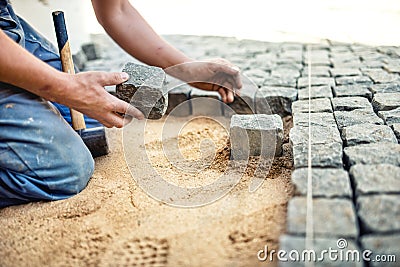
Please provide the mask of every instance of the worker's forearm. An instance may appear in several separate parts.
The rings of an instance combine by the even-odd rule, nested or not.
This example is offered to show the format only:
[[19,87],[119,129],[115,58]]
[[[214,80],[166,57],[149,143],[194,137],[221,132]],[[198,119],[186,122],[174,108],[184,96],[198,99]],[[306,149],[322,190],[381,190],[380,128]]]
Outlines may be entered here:
[[123,0],[118,3],[112,1],[105,3],[108,1],[93,1],[93,5],[95,9],[97,17],[99,21],[110,36],[127,52],[139,60],[147,64],[157,66],[164,68],[190,61],[192,60],[168,43],[155,32],[136,10],[132,7],[128,1]]
[[8,83],[20,87],[40,96],[44,97],[49,100],[54,100],[55,89],[58,84],[62,83],[66,80],[68,75],[61,73],[38,59],[24,49],[9,38],[4,32],[0,30],[0,82]]

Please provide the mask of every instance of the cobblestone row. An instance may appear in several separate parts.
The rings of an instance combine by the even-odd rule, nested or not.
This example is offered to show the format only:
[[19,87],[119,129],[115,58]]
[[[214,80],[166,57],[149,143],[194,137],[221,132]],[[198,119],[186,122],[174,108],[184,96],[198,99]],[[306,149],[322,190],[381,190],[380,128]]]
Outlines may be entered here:
[[[191,114],[224,115],[260,113],[284,116],[293,114],[293,127],[290,132],[290,141],[293,151],[294,169],[292,179],[295,189],[295,197],[288,203],[287,233],[280,238],[281,249],[304,249],[308,163],[308,127],[311,127],[311,159],[313,183],[314,231],[316,235],[314,246],[318,252],[331,247],[335,248],[338,237],[348,239],[348,249],[370,249],[375,254],[394,254],[400,260],[400,176],[400,47],[373,47],[357,44],[336,43],[328,41],[312,45],[309,56],[306,45],[297,43],[272,43],[221,37],[176,36],[164,36],[169,41],[192,57],[200,59],[219,57],[227,58],[240,67],[243,73],[249,80],[245,79],[241,97],[236,97],[235,102],[227,106],[208,106],[207,101],[185,106],[173,115],[186,116]],[[94,41],[99,44],[95,55],[103,57],[80,64],[86,70],[121,70],[124,63],[134,60],[105,40],[103,36],[94,36]],[[188,98],[207,98],[220,99],[217,95],[197,91],[189,87],[178,87],[169,92],[170,105],[168,112]],[[317,266],[384,266],[374,262],[328,262]],[[300,266],[298,262],[287,262],[281,265]],[[254,138],[253,146],[261,139]],[[309,73],[311,78],[311,87],[309,92]],[[312,102],[310,108],[308,101],[309,96]]]

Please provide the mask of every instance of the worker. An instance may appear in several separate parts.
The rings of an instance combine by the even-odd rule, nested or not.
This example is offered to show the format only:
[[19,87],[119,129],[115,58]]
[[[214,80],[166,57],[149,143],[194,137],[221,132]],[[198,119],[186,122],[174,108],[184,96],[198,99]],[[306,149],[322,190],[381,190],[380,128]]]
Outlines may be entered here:
[[[0,0],[0,78],[0,208],[34,201],[66,199],[82,191],[86,186],[94,170],[94,161],[90,153],[79,136],[68,123],[70,119],[67,107],[72,108],[84,114],[88,128],[100,126],[121,128],[133,119],[143,119],[143,115],[138,109],[104,91],[104,86],[120,84],[129,78],[126,73],[88,72],[69,74],[61,72],[60,58],[54,46],[15,13],[9,0]],[[228,61],[221,59],[204,62],[194,61],[158,36],[128,0],[91,0],[98,21],[109,35],[128,53],[144,63],[165,69],[180,64],[172,75],[185,81],[199,81],[195,86],[201,89],[219,91],[224,102],[232,102],[234,98],[234,90],[241,87],[238,69]],[[124,117],[120,113],[129,115]]]

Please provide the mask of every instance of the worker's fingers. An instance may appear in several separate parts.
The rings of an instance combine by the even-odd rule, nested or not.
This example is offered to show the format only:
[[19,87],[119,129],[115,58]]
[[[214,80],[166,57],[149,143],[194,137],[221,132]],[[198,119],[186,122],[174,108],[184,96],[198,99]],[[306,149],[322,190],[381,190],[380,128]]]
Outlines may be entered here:
[[209,64],[208,66],[213,72],[218,73],[225,73],[232,76],[234,80],[235,89],[236,88],[238,89],[242,88],[242,82],[240,76],[240,70],[239,68],[228,61],[223,59],[216,59],[208,63]]
[[223,87],[219,87],[218,91],[221,96],[221,100],[224,102],[228,101],[227,100],[227,95],[225,89]]
[[142,112],[128,103],[118,99],[115,100],[118,100],[114,102],[114,112],[128,115],[137,119],[140,120],[144,119],[144,116]]
[[99,77],[101,85],[104,86],[108,86],[120,84],[128,80],[129,79],[129,75],[127,73],[121,72],[108,73],[106,72],[99,72],[100,77]]

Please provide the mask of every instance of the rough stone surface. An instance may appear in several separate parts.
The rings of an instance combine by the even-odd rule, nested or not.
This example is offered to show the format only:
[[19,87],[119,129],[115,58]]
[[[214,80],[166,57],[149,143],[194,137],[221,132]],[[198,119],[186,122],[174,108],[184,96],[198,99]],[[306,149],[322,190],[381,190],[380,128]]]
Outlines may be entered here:
[[357,164],[352,166],[350,170],[350,174],[355,185],[357,195],[360,195],[376,193],[400,193],[400,167],[388,164],[366,165],[361,164]]
[[266,156],[264,157],[279,156],[282,154],[283,137],[283,122],[279,115],[254,114],[252,115],[233,115],[231,119],[230,130],[231,158],[235,160],[246,160],[250,156]]
[[373,107],[375,111],[385,111],[394,109],[400,107],[400,93],[377,93],[376,95],[375,93],[372,103]]
[[278,86],[283,87],[296,87],[296,78],[285,77],[281,77],[269,76],[264,81],[262,85],[268,86],[272,86],[274,87]]
[[[335,82],[333,78],[325,77],[311,77],[311,86],[321,86],[325,85],[330,86],[334,86],[335,84]],[[300,77],[297,82],[298,88],[304,88],[309,86],[309,84],[308,77]]]
[[397,138],[399,145],[400,143],[400,123],[395,123],[391,126]]
[[334,68],[330,69],[330,72],[333,77],[351,76],[357,76],[361,75],[361,73],[358,69],[354,68]]
[[[324,168],[312,168],[312,183],[313,197],[324,197],[328,198],[341,197],[352,198],[352,192],[348,173],[344,169]],[[307,193],[307,186],[308,168],[301,168],[295,170],[292,174],[292,182],[295,187],[295,194],[305,196]]]
[[[329,67],[323,66],[311,66],[311,76],[320,77],[330,77]],[[308,67],[305,67],[302,72],[302,77],[308,77],[308,71],[309,73]]]
[[310,114],[310,124],[312,127],[314,126],[331,127],[336,128],[337,126],[333,113],[321,112],[323,113],[310,113],[312,114],[302,113],[297,113],[293,115],[293,126],[296,127],[308,127],[309,125],[309,116]]
[[[311,126],[311,144],[319,144],[338,143],[342,143],[342,138],[341,140],[340,134],[337,128],[332,127],[318,126]],[[289,137],[291,145],[296,146],[302,144],[307,144],[309,140],[309,127],[294,126],[290,131]]]
[[[170,115],[171,111],[173,116],[178,116],[182,117],[191,115],[191,103],[189,103],[190,93],[192,89],[193,88],[188,85],[185,84],[174,88],[170,90],[168,90],[168,107],[166,113]],[[185,102],[188,101],[188,103],[186,104],[181,104]]]
[[[358,236],[358,229],[353,204],[350,200],[344,199],[331,199],[319,198],[317,199],[313,199],[314,231],[315,236],[332,237],[347,237],[354,238]],[[301,235],[305,234],[306,226],[306,215],[307,203],[305,197],[294,197],[289,201],[288,210],[288,214],[287,229],[288,233],[293,234]]]
[[193,88],[190,95],[191,98],[192,114],[198,116],[222,116],[223,114],[222,102],[220,100],[220,96],[218,92],[206,91],[194,88]]
[[365,144],[349,147],[344,148],[344,158],[346,163],[350,166],[357,164],[381,164],[385,163],[400,166],[400,144],[388,143],[373,143],[371,144]]
[[372,97],[372,94],[368,87],[364,85],[345,85],[341,86],[337,86],[333,89],[335,97],[356,97],[354,96],[365,97],[369,99],[373,98]]
[[[316,144],[312,145],[311,150],[312,151],[311,156],[311,165],[314,167],[324,167],[341,168],[343,167],[342,160],[342,143],[330,143],[328,144]],[[301,144],[293,147],[293,156],[294,164],[295,168],[308,167],[308,144]]]
[[293,88],[287,87],[278,87],[264,86],[259,89],[256,95],[256,112],[260,114],[277,114],[283,117],[292,114],[292,102],[297,99],[297,90]]
[[363,231],[367,233],[388,233],[400,230],[400,195],[372,195],[370,196],[361,196],[357,198],[357,209]]
[[386,124],[390,126],[391,125],[398,123],[400,123],[400,107],[395,109],[387,111],[378,111],[378,116],[383,119]]
[[366,235],[361,237],[360,240],[363,249],[371,250],[372,252],[370,259],[375,259],[376,255],[394,255],[396,260],[394,261],[379,262],[373,261],[370,262],[370,266],[373,267],[383,266],[388,267],[398,267],[400,258],[400,246],[399,248],[400,240],[400,233],[385,235]]
[[[330,99],[323,98],[321,99],[311,99],[311,107],[310,109],[311,113],[329,112],[333,112],[331,103]],[[309,101],[307,100],[301,100],[293,102],[292,106],[292,110],[293,114],[302,113],[308,113],[309,111]]]
[[131,104],[137,108],[149,119],[159,119],[165,114],[168,104],[168,94],[165,86],[164,85],[166,77],[165,73],[161,68],[148,66],[132,63],[127,63],[122,71],[128,73],[130,77],[129,80],[116,86],[116,93],[117,97]]
[[312,86],[310,90],[307,88],[302,89],[298,90],[298,99],[300,100],[304,100],[309,98],[309,91],[311,91],[311,98],[333,98],[332,90],[330,86]]
[[338,86],[343,85],[352,85],[356,84],[363,85],[372,84],[372,82],[370,78],[366,76],[345,76],[343,77],[339,77],[335,79],[336,83]]
[[[284,258],[288,261],[280,261],[278,266],[283,267],[301,267],[306,266],[306,262],[310,262],[307,254],[304,255],[306,259],[305,261],[301,260],[302,255],[303,251],[307,251],[305,245],[305,238],[300,236],[289,235],[285,234],[280,237],[280,249],[288,253],[286,255]],[[313,257],[311,258],[314,266],[321,267],[362,267],[363,265],[362,261],[353,260],[347,261],[342,261],[330,259],[327,253],[325,253],[323,260],[319,261],[320,260],[313,261]],[[339,247],[337,246],[338,238],[328,238],[318,237],[313,239],[313,249],[316,254],[316,259],[322,255],[324,251],[330,248],[333,250],[338,250]],[[347,247],[341,250],[344,255],[350,254],[354,251],[361,251],[357,244],[352,240],[347,240]],[[298,251],[300,256],[300,260],[292,260],[288,254],[292,251]]]
[[370,85],[369,88],[370,89],[372,93],[376,94],[377,93],[400,93],[400,83],[392,83],[387,84],[378,84]]
[[388,83],[395,82],[400,80],[400,76],[396,74],[391,74],[381,69],[372,69],[368,71],[363,71],[365,75],[369,76],[373,81],[375,83]]
[[366,97],[337,97],[332,99],[332,103],[334,111],[351,111],[355,109],[372,109],[372,106]]
[[334,114],[335,117],[339,128],[341,131],[344,127],[348,127],[354,125],[367,123],[380,125],[383,124],[383,120],[376,115],[373,111],[372,109],[354,109],[356,110],[348,111],[335,111]]
[[382,142],[388,142],[397,143],[396,137],[390,127],[386,125],[378,125],[368,123],[364,124],[359,124],[346,127],[342,129],[342,136],[345,146],[352,146],[360,144],[364,144]]

